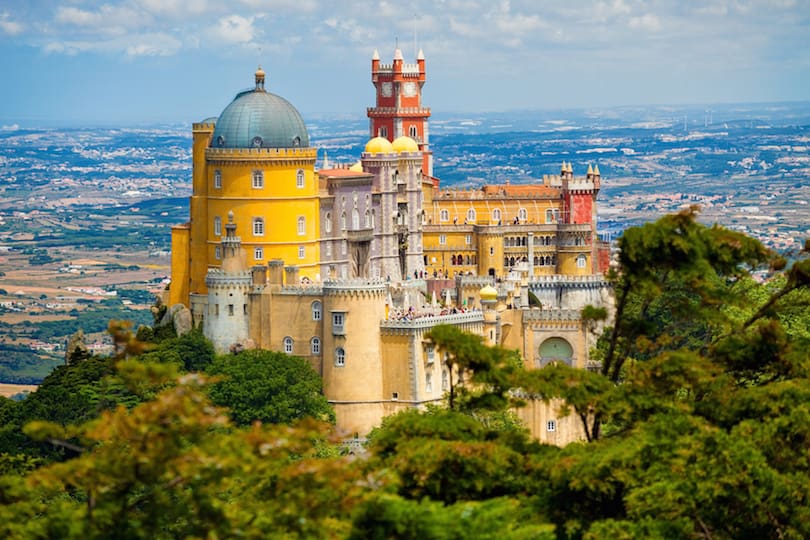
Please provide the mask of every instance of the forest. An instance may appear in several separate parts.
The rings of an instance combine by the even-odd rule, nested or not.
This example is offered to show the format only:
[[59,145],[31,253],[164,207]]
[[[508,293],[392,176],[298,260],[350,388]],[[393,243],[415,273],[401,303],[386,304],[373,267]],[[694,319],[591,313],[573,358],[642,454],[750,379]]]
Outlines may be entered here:
[[[303,360],[272,351],[251,351],[219,357],[197,329],[178,338],[170,328],[111,321],[109,327],[117,352],[109,357],[93,356],[78,348],[23,401],[0,400],[0,535],[5,538],[157,539],[290,538],[369,539],[609,539],[668,538],[721,539],[804,539],[810,535],[810,241],[799,258],[787,261],[744,234],[699,223],[694,209],[626,230],[619,242],[618,266],[611,275],[615,296],[615,313],[588,306],[582,313],[585,326],[598,337],[591,357],[599,361],[599,370],[580,370],[556,363],[542,369],[524,369],[517,352],[483,345],[481,338],[439,325],[428,336],[444,351],[453,382],[444,404],[389,416],[357,450],[333,431],[334,412],[322,393],[320,377]],[[584,440],[562,447],[544,445],[531,438],[512,412],[530,399],[553,400],[581,422]]]

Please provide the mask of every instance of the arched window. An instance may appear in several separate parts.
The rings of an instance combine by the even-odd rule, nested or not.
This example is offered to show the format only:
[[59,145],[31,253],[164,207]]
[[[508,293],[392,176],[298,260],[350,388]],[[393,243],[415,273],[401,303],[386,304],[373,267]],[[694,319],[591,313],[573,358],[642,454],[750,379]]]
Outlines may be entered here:
[[313,355],[320,355],[321,351],[321,343],[320,338],[316,337],[314,337],[310,339],[311,353]]
[[547,208],[546,213],[546,223],[553,223],[554,221],[554,215],[552,210]]
[[337,347],[335,350],[335,367],[345,367],[345,350],[341,347]]
[[214,188],[219,190],[222,186],[222,175],[220,170],[215,170],[214,173],[213,180]]
[[264,188],[264,178],[263,171],[259,170],[254,170],[252,174],[252,188]]
[[341,214],[341,221],[340,226],[341,224],[341,230],[345,231],[347,223],[346,222],[346,214],[347,213],[343,212]]
[[306,231],[305,217],[301,216],[300,215],[297,219],[297,234],[301,236],[305,235]]
[[327,212],[324,219],[324,229],[326,233],[331,233],[332,228],[332,224],[331,213]]
[[254,236],[263,236],[265,232],[264,222],[264,218],[254,218],[252,227]]
[[305,175],[303,169],[299,169],[297,172],[296,179],[296,184],[297,188],[304,188],[305,182]]
[[448,370],[443,370],[442,373],[442,378],[441,387],[442,391],[446,391],[449,390],[449,374]]
[[414,139],[418,138],[417,137],[417,127],[413,125],[412,124],[409,128],[409,136]]
[[577,246],[582,246],[584,243],[583,239],[580,237],[576,237],[575,240],[574,245]]
[[574,353],[572,346],[565,339],[558,337],[553,337],[544,341],[540,346],[538,350],[538,354],[541,368],[553,362],[561,362],[572,366]]
[[576,264],[577,268],[586,268],[587,261],[587,257],[583,254],[581,254],[577,256],[576,260]]
[[283,349],[286,354],[292,354],[293,352],[293,340],[292,338],[288,336],[283,339]]
[[535,263],[535,265],[540,266],[545,266],[545,259],[542,257],[538,257]]
[[518,212],[518,217],[520,221],[527,221],[528,217],[527,214],[527,210],[524,208],[520,208]]
[[425,389],[426,393],[430,393],[429,394],[433,392],[432,387],[432,373],[428,372],[427,374],[426,372]]
[[365,212],[365,218],[364,220],[365,224],[365,228],[370,228],[372,227],[371,220],[371,213],[368,209]]
[[214,220],[213,226],[214,230],[214,235],[219,236],[221,235],[221,229],[222,223],[220,215],[213,218],[215,219]]
[[371,221],[370,226],[371,228],[375,228],[376,226],[376,212],[377,211],[373,210],[371,212]]
[[352,230],[359,230],[360,228],[360,215],[359,210],[355,207],[352,211]]
[[320,301],[316,301],[311,304],[312,320],[316,321],[320,321],[322,317],[322,305]]
[[552,266],[552,260],[550,256],[546,256],[545,259],[545,265],[548,266]]
[[496,224],[500,224],[501,218],[501,211],[499,208],[495,208],[492,212],[492,219]]
[[476,212],[474,208],[470,208],[467,212],[467,218],[466,218],[468,223],[475,223],[476,219]]
[[456,258],[454,254],[452,255],[451,256],[451,265],[456,265]]
[[440,212],[440,221],[443,222],[449,221],[449,211],[446,209],[442,209]]

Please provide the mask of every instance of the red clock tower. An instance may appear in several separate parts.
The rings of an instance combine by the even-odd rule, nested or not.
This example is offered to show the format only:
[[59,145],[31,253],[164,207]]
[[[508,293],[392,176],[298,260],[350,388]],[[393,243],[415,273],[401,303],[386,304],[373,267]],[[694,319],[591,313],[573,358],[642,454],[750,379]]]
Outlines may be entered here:
[[429,108],[423,107],[421,101],[422,88],[425,82],[425,60],[423,52],[419,50],[415,64],[404,64],[401,50],[396,48],[392,64],[381,64],[378,52],[375,50],[372,59],[372,81],[376,90],[376,106],[368,108],[367,112],[370,122],[370,137],[381,136],[392,142],[400,136],[407,136],[415,140],[423,156],[422,173],[433,178],[433,163],[429,145],[428,119],[431,113]]

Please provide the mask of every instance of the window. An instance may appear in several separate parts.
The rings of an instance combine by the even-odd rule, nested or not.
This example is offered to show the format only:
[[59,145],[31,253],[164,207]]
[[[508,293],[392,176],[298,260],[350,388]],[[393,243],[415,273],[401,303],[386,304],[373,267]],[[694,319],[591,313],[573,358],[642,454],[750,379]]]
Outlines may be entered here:
[[446,209],[442,209],[440,212],[440,220],[441,222],[445,222],[449,221],[449,211]]
[[449,374],[448,370],[444,370],[442,371],[442,375],[441,390],[444,391],[448,391],[449,389]]
[[283,349],[286,354],[292,354],[293,352],[293,339],[290,337],[285,337],[283,340]]
[[335,367],[345,367],[345,350],[341,347],[337,347],[335,350]]
[[355,206],[352,211],[352,230],[359,230],[360,228],[360,215],[358,210]]
[[306,228],[305,217],[301,216],[300,215],[297,219],[297,233],[300,237],[301,236],[305,235],[306,231]]
[[585,268],[586,266],[587,260],[586,256],[581,254],[582,255],[577,256],[576,263],[577,268]]
[[324,219],[324,229],[326,233],[331,233],[332,227],[331,213],[327,212]]
[[434,362],[435,358],[435,349],[433,345],[429,343],[426,347],[426,360],[428,364],[432,364]]
[[215,189],[221,189],[222,185],[222,178],[221,171],[219,170],[215,170],[214,172],[213,181],[213,185]]
[[367,229],[372,227],[371,218],[371,213],[368,209],[367,211],[366,209],[364,218],[365,226]]
[[490,256],[494,256],[495,252],[495,249],[492,245],[489,249]]
[[311,308],[312,316],[312,320],[316,321],[320,321],[322,317],[322,305],[320,301],[316,301],[312,303]]
[[426,393],[430,394],[433,390],[432,389],[432,373],[426,373],[425,388]]
[[305,175],[303,170],[299,169],[297,172],[296,179],[296,184],[297,188],[304,188],[305,184]]
[[229,304],[228,307],[228,314],[229,316],[233,316],[234,314],[234,306],[233,304]]
[[258,247],[254,248],[254,259],[258,261],[259,261],[263,260],[264,256],[262,247]]
[[518,212],[518,219],[521,221],[525,221],[528,219],[527,210],[524,208],[520,208]]
[[445,234],[441,234],[439,237],[439,244],[442,245],[446,245],[447,241],[446,235]]
[[556,421],[554,420],[551,420],[547,421],[547,431],[550,432],[555,432],[556,430]]
[[319,338],[318,337],[314,337],[310,340],[311,350],[311,354],[314,355],[320,355],[321,351],[321,342]]
[[466,245],[471,245],[472,243],[472,235],[469,234],[465,236],[465,241]]
[[341,230],[344,231],[346,230],[347,221],[345,212],[342,212],[341,215],[341,220],[340,224],[341,226]]
[[332,313],[332,318],[333,334],[342,335],[345,333],[344,322],[345,324],[345,313],[341,312]]
[[388,136],[387,127],[381,127],[379,130],[379,136],[385,138],[389,137]]
[[299,246],[298,249],[298,258],[300,259],[304,259],[305,257],[305,247],[303,246]]
[[554,221],[554,215],[552,210],[547,208],[546,213],[546,223],[553,223]]
[[467,212],[467,216],[466,218],[468,223],[475,223],[476,219],[476,212],[474,208],[470,208]]
[[409,128],[409,136],[414,139],[418,138],[417,137],[417,127],[413,125],[412,124]]
[[252,188],[264,188],[264,178],[263,171],[259,170],[254,170],[252,176]]
[[501,218],[501,210],[497,208],[494,208],[492,212],[492,219],[496,224],[500,224]]
[[216,260],[220,260],[221,258],[221,246],[215,246],[214,255],[214,256]]
[[374,210],[371,211],[371,216],[370,227],[373,228],[375,227],[376,219],[376,211]]
[[332,244],[330,243],[326,243],[325,248],[325,253],[327,257],[331,257],[332,255]]
[[222,227],[222,221],[220,216],[216,216],[213,223],[214,233],[215,236],[219,236],[221,235]]
[[265,231],[264,222],[264,218],[253,218],[253,236],[263,236]]

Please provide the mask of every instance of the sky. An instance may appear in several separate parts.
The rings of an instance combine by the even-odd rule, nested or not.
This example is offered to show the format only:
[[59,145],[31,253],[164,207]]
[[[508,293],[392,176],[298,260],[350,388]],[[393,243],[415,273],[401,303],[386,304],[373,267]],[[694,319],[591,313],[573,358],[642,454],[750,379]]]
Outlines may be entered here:
[[376,48],[383,62],[390,62],[398,43],[407,62],[413,62],[420,47],[426,56],[427,78],[422,101],[435,112],[464,113],[534,109],[595,108],[631,105],[797,101],[810,99],[810,0],[418,0],[402,1],[297,0],[1,0],[0,5],[0,129],[57,125],[145,125],[157,123],[188,123],[219,114],[239,90],[253,86],[253,73],[259,63],[268,74],[267,88],[291,101],[306,118],[322,114],[365,115],[365,107],[373,105],[374,91],[370,81],[370,59]]

